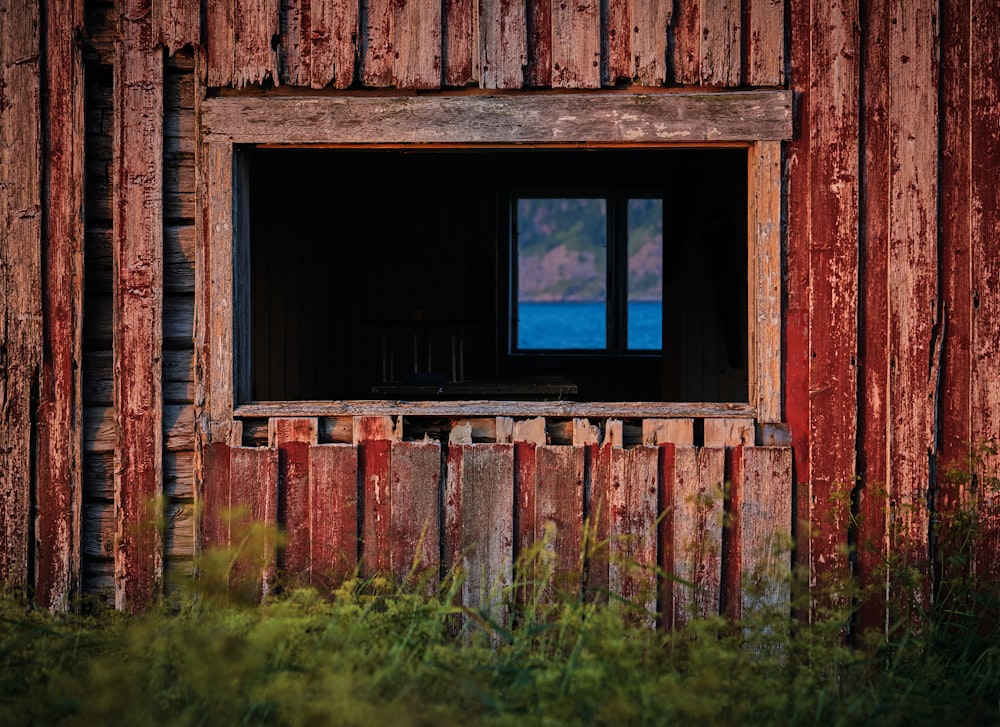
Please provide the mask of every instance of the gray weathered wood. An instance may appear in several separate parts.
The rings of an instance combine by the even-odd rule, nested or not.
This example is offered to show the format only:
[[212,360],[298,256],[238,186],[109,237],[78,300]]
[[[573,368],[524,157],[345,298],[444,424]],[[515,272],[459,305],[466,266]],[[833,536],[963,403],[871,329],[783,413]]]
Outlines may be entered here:
[[483,88],[520,89],[524,80],[523,69],[527,62],[527,32],[525,20],[525,4],[517,2],[512,3],[501,0],[479,0],[479,50],[480,84]]
[[600,88],[601,34],[601,4],[595,0],[584,0],[580,2],[552,2],[552,58],[553,70],[551,84],[557,88]]
[[665,145],[684,142],[774,140],[791,138],[791,93],[786,91],[752,91],[723,93],[585,94],[515,96],[323,97],[218,97],[204,100],[201,127],[208,141],[247,143],[352,144],[485,143],[497,144],[614,143]]

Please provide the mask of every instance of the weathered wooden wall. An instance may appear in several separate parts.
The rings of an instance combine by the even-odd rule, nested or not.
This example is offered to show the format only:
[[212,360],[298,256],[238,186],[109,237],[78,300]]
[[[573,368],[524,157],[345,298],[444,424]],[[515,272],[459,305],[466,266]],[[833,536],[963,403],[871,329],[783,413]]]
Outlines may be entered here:
[[[997,308],[1000,238],[995,212],[1000,206],[1000,184],[984,175],[1000,154],[998,99],[1000,44],[992,31],[1000,17],[995,3],[964,0],[955,2],[791,3],[790,83],[800,94],[796,139],[788,148],[787,304],[785,310],[786,417],[794,440],[799,521],[812,525],[799,536],[799,556],[815,581],[848,572],[850,551],[863,582],[897,600],[901,586],[887,582],[883,566],[889,557],[903,560],[921,574],[916,593],[927,603],[935,585],[935,563],[945,562],[949,513],[961,504],[975,506],[983,523],[975,568],[982,577],[996,578],[998,515],[996,488],[987,479],[997,473],[997,457],[980,446],[1000,441],[1000,379],[995,375],[1000,338]],[[861,620],[868,625],[886,625],[895,611],[877,600],[868,604]]]
[[[0,9],[0,532],[0,577],[52,608],[67,608],[80,593],[116,593],[121,608],[139,608],[160,590],[162,556],[155,538],[124,551],[152,494],[165,493],[172,514],[163,546],[167,565],[188,563],[196,542],[190,513],[201,463],[194,431],[200,392],[195,383],[195,299],[215,285],[195,228],[227,221],[196,214],[196,112],[206,88],[277,84],[313,88],[607,88],[630,81],[637,86],[783,86],[797,91],[795,139],[784,147],[782,188],[787,208],[783,318],[784,411],[794,445],[799,557],[817,582],[853,568],[871,583],[888,553],[903,555],[925,575],[920,592],[931,597],[948,512],[962,503],[976,503],[986,525],[974,567],[982,577],[996,577],[1000,536],[997,495],[984,486],[1000,465],[992,449],[969,464],[979,445],[1000,440],[1000,187],[995,172],[1000,165],[1000,10],[989,0],[824,3],[818,0],[646,3],[612,0],[603,14],[595,6],[526,2],[368,3],[302,2],[231,2],[202,4],[188,0],[69,1],[44,3],[12,2]],[[885,624],[891,611],[876,603],[864,615],[866,623]],[[317,468],[347,466],[332,455]]]

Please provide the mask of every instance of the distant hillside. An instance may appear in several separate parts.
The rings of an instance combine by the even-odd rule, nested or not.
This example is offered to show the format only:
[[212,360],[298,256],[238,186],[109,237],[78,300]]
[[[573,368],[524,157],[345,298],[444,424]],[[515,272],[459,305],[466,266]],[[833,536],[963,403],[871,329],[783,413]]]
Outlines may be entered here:
[[[521,200],[519,208],[519,299],[527,301],[594,301],[604,299],[606,294],[605,201],[598,199],[550,199],[546,200]],[[632,200],[629,245],[629,287],[631,300],[660,300],[662,296],[662,206],[655,200]]]

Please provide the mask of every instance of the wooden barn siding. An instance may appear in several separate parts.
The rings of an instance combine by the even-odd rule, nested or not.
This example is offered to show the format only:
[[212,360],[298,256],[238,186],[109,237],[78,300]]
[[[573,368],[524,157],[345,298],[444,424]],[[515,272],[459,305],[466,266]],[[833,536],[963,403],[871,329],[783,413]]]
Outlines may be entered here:
[[[523,87],[597,88],[628,80],[640,85],[775,86],[783,83],[784,5],[768,0],[742,3],[731,0],[689,0],[680,4],[613,0],[604,12],[598,3],[503,2],[499,0],[412,0],[403,4],[384,0],[362,3],[351,0],[231,2],[213,3],[203,19],[207,85],[242,87],[266,82],[316,88],[360,86],[378,88],[430,89],[473,86],[490,89],[519,89]],[[185,21],[194,27],[187,3],[174,2]]]
[[[726,420],[708,429],[703,447],[690,446],[690,428],[664,420],[643,422],[644,442],[625,448],[621,421],[593,424],[580,419],[567,423],[572,435],[564,444],[548,444],[545,419],[496,419],[495,441],[474,443],[471,423],[457,422],[445,439],[402,440],[403,428],[390,417],[356,417],[342,434],[352,442],[321,442],[316,418],[274,418],[267,422],[267,447],[207,444],[204,537],[207,546],[236,545],[244,533],[234,533],[223,514],[230,508],[249,507],[256,521],[282,526],[287,539],[281,551],[266,559],[282,569],[281,583],[333,586],[359,567],[362,574],[387,573],[432,589],[440,576],[457,565],[467,574],[460,597],[465,605],[491,609],[496,617],[505,618],[514,596],[509,592],[515,560],[537,542],[546,541],[537,566],[553,576],[542,598],[551,598],[556,591],[600,597],[606,588],[645,607],[650,624],[659,612],[666,626],[678,626],[693,617],[760,607],[742,588],[751,573],[773,578],[763,597],[774,603],[788,602],[789,551],[787,538],[792,525],[790,448],[744,446],[747,421]],[[589,549],[583,549],[585,519],[603,511],[606,523]],[[695,591],[654,575],[656,565],[696,586]],[[244,470],[237,490],[236,460],[259,463]],[[723,499],[726,471],[734,473],[729,502]],[[253,593],[267,592],[260,572]],[[730,534],[724,535],[724,508],[729,510]]]
[[[850,3],[834,7],[821,3],[791,2],[791,84],[800,96],[796,139],[787,147],[788,207],[785,403],[795,451],[800,562],[809,565],[813,583],[849,572],[848,546],[856,549],[854,568],[866,585],[897,603],[914,595],[927,603],[936,584],[935,561],[947,561],[949,513],[961,503],[976,504],[985,527],[978,546],[978,571],[988,573],[998,559],[995,497],[949,475],[956,468],[968,471],[969,452],[981,443],[1000,440],[996,413],[1000,410],[995,371],[1000,329],[997,314],[998,235],[995,214],[999,185],[983,173],[997,158],[997,39],[982,30],[996,20],[997,10],[987,3],[953,2],[937,3]],[[889,558],[905,560],[920,575],[915,590],[888,583],[883,566]],[[861,625],[886,627],[900,612],[875,598],[862,612]],[[989,456],[978,465],[978,483],[997,469]],[[857,323],[858,335],[844,335]]]

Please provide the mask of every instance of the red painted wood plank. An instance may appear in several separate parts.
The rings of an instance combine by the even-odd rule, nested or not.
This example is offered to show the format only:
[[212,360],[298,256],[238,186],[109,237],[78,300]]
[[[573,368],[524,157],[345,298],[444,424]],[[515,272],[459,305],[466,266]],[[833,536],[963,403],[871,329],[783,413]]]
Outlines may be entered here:
[[[322,0],[281,0],[279,63],[282,82],[294,86],[309,86],[312,81],[312,50],[314,45],[325,47],[329,45],[329,34],[320,20],[329,4]],[[314,30],[319,37],[313,37]],[[325,75],[320,72],[317,76]]]
[[236,561],[232,569],[231,588],[242,597],[257,601],[268,596],[272,586],[276,555],[276,540],[275,536],[277,501],[278,449],[252,447],[230,447],[230,537]]
[[390,562],[391,462],[391,440],[363,440],[359,446],[360,454],[359,458],[362,475],[362,503],[363,521],[362,560],[363,570],[366,575],[390,572]]
[[163,45],[171,55],[185,46],[198,47],[200,43],[201,23],[201,5],[200,0],[153,0],[154,28],[158,33],[158,42]]
[[224,548],[230,545],[229,515],[230,501],[230,448],[226,443],[208,442],[202,450],[202,473],[201,514],[199,525],[199,549],[205,551],[216,548]]
[[579,597],[582,583],[582,526],[583,520],[584,448],[571,446],[540,446],[535,449],[537,471],[536,481],[535,539],[540,540],[548,535],[550,539],[546,549],[551,565],[552,580],[548,587],[550,596],[559,594],[573,600]]
[[657,507],[659,499],[657,489],[658,447],[641,446],[628,449],[613,447],[611,453],[611,473],[609,525],[610,549],[609,581],[611,590],[632,605],[636,617],[653,623],[657,600],[655,568],[657,564]]
[[959,567],[953,557],[965,536],[952,528],[952,514],[968,501],[968,478],[959,473],[968,472],[972,445],[972,332],[974,283],[972,273],[972,172],[971,35],[971,0],[946,0],[939,5],[941,36],[940,86],[941,90],[940,135],[940,292],[944,327],[944,350],[940,374],[939,423],[936,481],[935,512],[940,513],[938,557],[943,580],[970,575],[968,567]]
[[304,585],[310,581],[312,539],[310,529],[312,504],[310,499],[311,491],[309,480],[309,459],[310,445],[318,443],[318,422],[316,418],[275,418],[268,421],[269,432],[268,445],[278,449],[278,521],[284,529],[285,541],[279,559],[279,565],[283,570],[290,586]]
[[114,327],[116,438],[115,502],[117,529],[115,564],[115,607],[132,612],[148,607],[160,594],[162,574],[162,546],[156,504],[162,493],[162,463],[163,441],[161,371],[162,347],[162,276],[163,74],[162,52],[155,45],[148,0],[132,0],[121,5],[118,23],[121,42],[117,44],[114,101],[115,146],[114,151],[114,177],[115,191],[113,247],[115,283],[114,294],[115,323]]
[[354,574],[358,564],[359,541],[358,536],[358,448],[350,444],[325,444],[310,446],[309,467],[311,534],[311,576],[313,584],[327,590],[335,588]]
[[606,443],[585,446],[585,486],[584,513],[588,529],[586,533],[585,567],[586,569],[584,587],[586,596],[601,601],[606,600],[609,587],[609,543],[610,503],[609,499],[611,455],[612,446]]
[[991,443],[992,449],[985,450],[977,471],[980,487],[977,509],[980,513],[982,530],[976,557],[977,578],[1000,580],[1000,495],[995,484],[1000,472],[1000,389],[1000,347],[996,344],[1000,339],[1000,221],[996,212],[1000,207],[1000,186],[996,171],[1000,166],[1000,43],[995,30],[1000,26],[1000,9],[996,4],[982,0],[973,0],[971,83],[972,109],[972,204],[973,276],[974,280],[972,430],[974,444]]
[[82,496],[82,345],[83,225],[81,210],[83,202],[83,71],[81,54],[75,40],[83,25],[83,3],[70,0],[45,5],[45,89],[42,95],[46,131],[44,152],[48,169],[44,205],[48,213],[45,229],[44,301],[43,314],[44,349],[41,390],[39,394],[36,545],[36,602],[52,610],[66,610],[79,591]]
[[691,0],[687,2],[678,3],[673,18],[673,58],[674,82],[684,85],[695,85],[701,83],[701,40],[702,30],[701,7],[703,0]]
[[[608,0],[604,25],[602,32],[605,36],[606,52],[606,77],[601,80],[608,84],[613,84],[620,80],[632,80],[634,66],[632,48],[633,28],[639,29],[633,24],[634,2],[630,0]],[[644,7],[658,7],[662,4],[658,3],[639,3]],[[666,44],[666,33],[664,28],[664,47]],[[665,66],[662,59],[659,66]]]
[[668,53],[668,34],[672,21],[672,4],[649,0],[641,0],[632,4],[632,21],[623,30],[631,34],[631,48],[627,59],[629,75],[633,76],[640,86],[659,86],[666,82]]
[[736,0],[701,0],[701,81],[702,85],[725,86],[738,86],[741,79],[741,4]]
[[205,37],[206,82],[209,87],[228,86],[232,83],[235,57],[234,30],[236,0],[216,0],[211,3],[207,3],[204,17]]
[[600,88],[601,29],[600,24],[600,3],[592,1],[573,3],[552,3],[552,86],[560,88]]
[[331,84],[336,88],[349,88],[355,77],[355,61],[357,50],[359,4],[353,0],[312,0],[308,9],[311,41],[309,81],[312,88],[322,88]]
[[437,591],[440,560],[440,536],[439,503],[441,471],[441,448],[439,442],[393,442],[391,456],[392,475],[390,513],[391,571],[398,580],[411,586],[422,585],[429,594]]
[[441,86],[442,76],[441,42],[442,32],[442,0],[409,0],[404,3],[394,3],[394,35],[393,70],[394,84],[397,88],[418,89],[436,89]]
[[252,84],[261,84],[268,80],[278,81],[277,64],[277,54],[272,44],[272,38],[279,36],[279,25],[280,7],[279,0],[235,0],[236,7],[233,14],[234,30],[234,65],[232,85],[239,88]]
[[889,225],[889,344],[890,348],[889,441],[890,459],[889,494],[893,517],[890,526],[890,551],[920,573],[920,583],[900,583],[898,591],[890,581],[890,600],[908,601],[915,595],[926,606],[931,602],[931,574],[929,550],[930,513],[927,506],[930,483],[930,454],[934,449],[936,422],[936,374],[940,361],[940,319],[937,302],[937,85],[935,32],[936,4],[927,0],[894,9],[889,28],[889,142],[891,151]]
[[[524,74],[524,85],[530,87],[546,87],[551,85],[552,77],[552,0],[526,0],[527,49],[527,62]],[[615,0],[620,3],[628,0]]]
[[676,572],[675,533],[674,523],[676,514],[675,484],[677,476],[676,456],[677,444],[665,443],[659,446],[658,471],[658,511],[661,515],[657,533],[658,565],[663,575],[659,580],[658,591],[658,611],[660,615],[659,626],[669,629],[674,628],[675,589],[685,588],[682,584],[675,583]]
[[850,494],[854,485],[857,406],[856,378],[857,344],[856,335],[830,323],[838,321],[857,321],[858,155],[856,140],[859,134],[858,83],[858,19],[854,5],[814,5],[809,42],[811,46],[809,104],[816,113],[810,113],[809,138],[809,184],[811,228],[809,242],[809,391],[810,405],[809,438],[813,445],[810,452],[810,571],[815,579],[846,576]]
[[478,80],[479,74],[478,48],[475,46],[473,29],[475,24],[478,4],[470,0],[444,0],[444,82],[444,86],[461,87],[474,84]]
[[747,82],[752,86],[779,86],[784,82],[785,4],[780,0],[747,0],[748,7],[744,13],[748,24],[747,58],[745,62]]
[[394,26],[393,0],[371,0],[368,4],[366,26],[360,29],[365,37],[361,62],[361,79],[364,86],[387,87],[393,83]]
[[889,519],[888,480],[889,363],[888,311],[889,207],[891,153],[888,135],[888,36],[889,14],[884,6],[872,4],[862,8],[863,43],[866,49],[863,59],[864,89],[864,160],[865,190],[861,212],[862,235],[860,251],[863,261],[860,344],[859,349],[862,378],[859,398],[858,519],[856,541],[858,574],[861,586],[872,593],[860,605],[859,622],[861,628],[885,629],[885,568]]
[[42,175],[40,53],[40,3],[6,4],[0,16],[0,87],[4,88],[0,127],[0,185],[5,190],[0,196],[0,337],[4,351],[0,364],[0,546],[0,581],[26,596],[30,570],[35,566],[29,560],[32,478],[32,442],[33,394],[39,383],[39,371],[42,361],[42,302],[38,293],[42,285]]
[[[513,515],[513,523],[515,531],[514,554],[515,562],[522,566],[521,555],[527,553],[536,540],[536,460],[536,444],[532,442],[514,441],[514,469],[515,477],[514,486],[515,508]],[[516,574],[519,581],[534,582],[538,573],[532,562],[530,568],[524,562],[525,570]],[[532,597],[530,587],[518,595],[523,603]]]
[[783,343],[785,415],[793,448],[794,466],[793,475],[796,488],[796,563],[806,573],[812,560],[811,541],[808,529],[810,505],[810,406],[809,389],[810,353],[808,333],[808,311],[810,262],[809,243],[811,236],[811,201],[810,197],[811,161],[809,152],[811,119],[809,97],[811,59],[810,48],[810,17],[806,0],[790,2],[789,25],[790,74],[788,81],[801,100],[797,107],[796,136],[786,145],[788,218],[785,263],[786,300],[783,306]]

